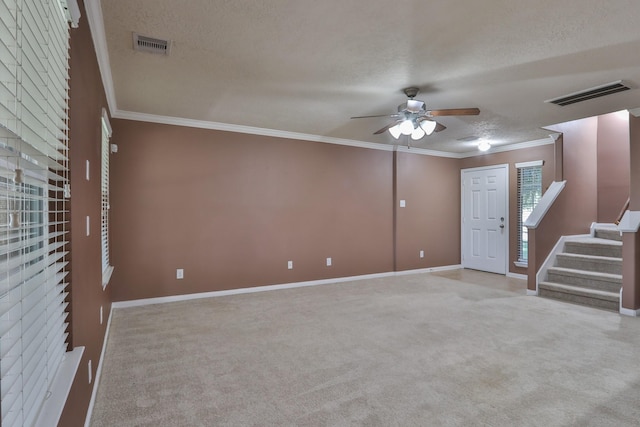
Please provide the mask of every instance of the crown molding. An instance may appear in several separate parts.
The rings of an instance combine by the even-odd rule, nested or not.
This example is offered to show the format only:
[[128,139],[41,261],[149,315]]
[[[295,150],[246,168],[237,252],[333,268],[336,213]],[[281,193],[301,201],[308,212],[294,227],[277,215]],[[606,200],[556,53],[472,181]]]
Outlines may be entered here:
[[106,36],[100,0],[85,0],[85,10],[92,38],[104,89],[109,109],[112,116],[117,109],[117,105],[115,95],[106,39]]
[[635,117],[640,117],[640,108],[636,108],[632,109],[629,109],[628,112]]
[[391,145],[330,137],[279,130],[232,124],[216,122],[150,114],[118,110],[112,116],[113,118],[180,126],[232,132],[282,138],[349,146],[386,151],[393,151],[395,146]]
[[395,151],[407,153],[412,154],[416,154],[429,156],[450,158],[454,158],[458,159],[462,157],[460,153],[446,152],[407,146],[397,145],[394,150]]

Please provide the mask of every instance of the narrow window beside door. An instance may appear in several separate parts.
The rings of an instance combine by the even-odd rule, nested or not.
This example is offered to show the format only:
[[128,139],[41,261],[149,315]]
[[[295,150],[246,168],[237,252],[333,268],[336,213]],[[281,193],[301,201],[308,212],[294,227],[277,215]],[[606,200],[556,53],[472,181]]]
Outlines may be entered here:
[[522,167],[518,167],[517,180],[517,205],[518,215],[517,219],[518,245],[518,262],[526,265],[528,258],[528,229],[523,225],[539,201],[542,195],[542,162],[531,162],[536,164]]

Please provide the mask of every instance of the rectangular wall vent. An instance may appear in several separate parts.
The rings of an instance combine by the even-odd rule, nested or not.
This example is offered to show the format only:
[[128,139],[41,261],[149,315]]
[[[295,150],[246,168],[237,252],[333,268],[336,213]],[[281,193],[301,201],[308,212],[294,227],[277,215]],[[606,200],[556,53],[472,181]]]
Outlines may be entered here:
[[133,35],[133,49],[137,51],[152,53],[154,54],[169,55],[170,51],[171,43],[169,40],[164,40],[141,35],[134,32]]
[[555,104],[560,106],[564,106],[600,97],[628,90],[631,88],[627,86],[620,80],[614,82],[602,85],[576,92],[560,97],[544,101],[546,102]]

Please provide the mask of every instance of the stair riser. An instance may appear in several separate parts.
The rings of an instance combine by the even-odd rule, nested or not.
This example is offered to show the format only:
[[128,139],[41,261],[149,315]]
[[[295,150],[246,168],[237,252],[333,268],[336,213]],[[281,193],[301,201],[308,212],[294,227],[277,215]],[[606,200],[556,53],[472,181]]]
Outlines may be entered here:
[[622,236],[621,236],[619,231],[615,230],[604,230],[600,229],[595,231],[595,237],[600,238],[611,240],[622,241]]
[[552,272],[551,269],[548,273],[548,281],[558,283],[605,291],[612,292],[619,292],[621,286],[621,281],[613,281],[601,280],[589,278],[585,278],[568,274],[563,274]]
[[541,288],[539,290],[539,295],[543,297],[574,303],[587,306],[600,308],[616,312],[619,312],[619,302],[587,297],[580,295],[569,294]]
[[617,246],[602,244],[592,244],[580,242],[566,242],[565,245],[564,252],[569,253],[597,256],[618,258],[622,258],[622,246]]
[[559,267],[590,271],[614,274],[622,274],[622,261],[615,261],[591,259],[577,259],[573,257],[566,257],[559,254],[556,259],[556,266]]

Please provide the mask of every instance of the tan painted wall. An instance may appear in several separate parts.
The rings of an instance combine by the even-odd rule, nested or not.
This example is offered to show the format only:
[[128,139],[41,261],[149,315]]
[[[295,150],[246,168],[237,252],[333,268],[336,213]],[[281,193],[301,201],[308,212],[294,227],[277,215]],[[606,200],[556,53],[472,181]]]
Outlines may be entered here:
[[620,212],[629,197],[630,163],[629,140],[629,121],[628,114],[622,115],[618,113],[613,113],[598,117],[597,144],[597,192],[598,196],[597,203],[597,221],[603,223],[612,223],[617,220]]
[[598,217],[598,208],[597,155],[598,117],[594,117],[565,123],[554,126],[553,130],[563,133],[563,170],[564,178],[567,182],[564,192],[564,196],[556,201],[558,214],[556,227],[565,235],[588,233],[592,222],[596,221]]
[[[460,264],[460,183],[459,160],[397,152],[396,197],[396,267],[398,271],[431,267],[455,265]],[[405,200],[407,207],[399,208],[399,200]],[[419,258],[420,250],[424,250],[424,258]]]
[[640,118],[630,115],[629,118],[630,146],[630,164],[632,165],[630,169],[630,180],[631,184],[630,189],[630,204],[629,209],[633,211],[640,211]]
[[[393,271],[392,152],[285,139],[114,119],[114,140],[120,147],[111,164],[112,251],[115,268],[113,294],[116,301],[249,287]],[[185,279],[176,281],[176,268],[184,268]],[[332,267],[326,267],[326,257],[332,257]],[[293,270],[287,270],[287,260],[293,260]]]
[[[504,164],[509,164],[509,271],[513,273],[522,274],[527,274],[527,269],[517,267],[513,264],[518,258],[517,247],[517,171],[515,165],[516,163],[540,160],[544,161],[542,173],[543,175],[543,192],[553,182],[556,168],[555,159],[555,150],[553,144],[549,144],[531,148],[487,154],[469,158],[461,159],[460,164],[461,169],[480,167]],[[461,178],[458,175],[458,184]],[[461,190],[458,186],[458,194]]]
[[[71,313],[70,320],[71,343],[73,347],[84,346],[85,350],[59,425],[72,427],[84,425],[93,385],[88,382],[88,362],[92,361],[92,378],[96,374],[111,304],[110,287],[102,291],[100,219],[101,207],[100,172],[101,122],[102,108],[107,106],[83,4],[79,2],[82,9],[82,18],[78,29],[71,29],[70,72],[70,180],[72,193],[71,202],[71,282],[70,289]],[[90,236],[86,236],[85,217],[90,216],[91,227]],[[90,161],[90,181],[85,178],[85,160]],[[103,324],[100,324],[99,311],[103,307]]]

